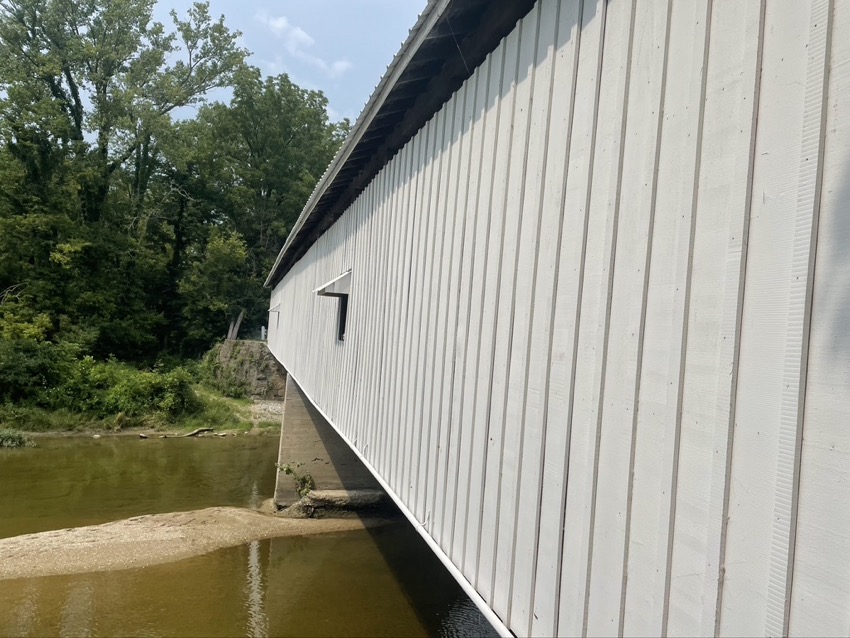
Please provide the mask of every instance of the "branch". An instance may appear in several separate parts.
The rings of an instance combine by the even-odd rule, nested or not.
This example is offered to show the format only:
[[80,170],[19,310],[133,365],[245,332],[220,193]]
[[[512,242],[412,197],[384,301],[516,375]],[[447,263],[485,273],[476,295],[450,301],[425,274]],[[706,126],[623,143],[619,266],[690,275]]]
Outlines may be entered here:
[[107,175],[110,175],[126,161],[129,159],[138,148],[139,144],[138,140],[134,141],[122,155],[110,162],[107,168]]
[[8,298],[13,296],[19,298],[24,289],[27,287],[27,283],[23,282],[22,283],[14,284],[6,289],[0,293],[0,305],[2,305]]
[[73,98],[73,109],[72,114],[78,139],[83,140],[83,109],[77,85],[72,76],[67,64],[63,64],[63,69],[66,81],[68,83],[69,89]]

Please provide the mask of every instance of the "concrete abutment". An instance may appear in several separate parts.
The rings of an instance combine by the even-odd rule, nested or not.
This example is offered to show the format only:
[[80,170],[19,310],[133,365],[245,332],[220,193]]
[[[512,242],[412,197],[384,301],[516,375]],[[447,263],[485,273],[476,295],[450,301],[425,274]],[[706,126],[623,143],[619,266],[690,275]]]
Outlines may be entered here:
[[[293,515],[308,516],[324,511],[337,513],[382,507],[391,502],[377,480],[305,395],[292,376],[287,375],[278,463],[279,468],[289,468],[289,473],[278,469],[274,498],[275,505],[281,509],[287,508]],[[305,494],[303,498],[299,491],[299,486]]]

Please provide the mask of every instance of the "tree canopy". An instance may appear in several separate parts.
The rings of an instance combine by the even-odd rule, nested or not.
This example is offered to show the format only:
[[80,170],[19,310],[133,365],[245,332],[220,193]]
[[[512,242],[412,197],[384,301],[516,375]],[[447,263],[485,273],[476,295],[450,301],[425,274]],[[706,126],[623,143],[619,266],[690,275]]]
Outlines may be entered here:
[[[193,356],[224,335],[236,315],[245,313],[244,329],[251,331],[266,322],[267,295],[261,284],[298,213],[347,132],[348,122],[331,123],[324,94],[299,88],[285,75],[266,77],[247,63],[249,53],[239,46],[238,33],[210,15],[208,3],[195,3],[184,16],[172,11],[168,26],[153,20],[154,0],[0,0],[0,339],[72,344],[80,354],[140,361],[164,351]],[[229,103],[207,101],[210,90],[229,88]],[[185,119],[186,106],[196,106],[193,117]]]

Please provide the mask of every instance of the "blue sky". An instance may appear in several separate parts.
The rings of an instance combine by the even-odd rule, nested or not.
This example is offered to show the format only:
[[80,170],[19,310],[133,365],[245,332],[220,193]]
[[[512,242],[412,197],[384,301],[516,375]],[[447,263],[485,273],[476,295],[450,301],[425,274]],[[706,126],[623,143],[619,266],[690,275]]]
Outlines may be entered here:
[[[426,4],[426,0],[284,0],[280,1],[210,0],[210,13],[216,17],[223,14],[230,29],[242,31],[242,45],[253,53],[248,61],[268,75],[287,73],[294,82],[305,88],[322,90],[329,99],[329,112],[333,120],[347,117],[354,121]],[[192,0],[160,0],[154,18],[170,26],[169,10],[174,9],[182,15]]]

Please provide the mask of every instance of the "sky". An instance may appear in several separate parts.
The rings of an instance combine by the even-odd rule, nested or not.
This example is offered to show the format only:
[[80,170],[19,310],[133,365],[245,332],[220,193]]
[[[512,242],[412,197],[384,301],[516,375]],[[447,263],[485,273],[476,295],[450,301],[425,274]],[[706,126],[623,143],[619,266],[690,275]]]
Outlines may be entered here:
[[[389,64],[427,3],[427,0],[280,0],[276,1],[234,0],[210,0],[210,12],[215,18],[224,14],[227,27],[242,32],[241,44],[252,53],[248,61],[268,75],[287,73],[291,80],[303,88],[323,91],[329,101],[329,116],[336,121],[344,117],[354,122]],[[159,0],[153,17],[168,26],[172,24],[168,14],[171,8],[184,15],[192,0]],[[216,99],[227,99],[227,95],[212,95]]]

